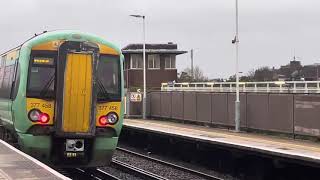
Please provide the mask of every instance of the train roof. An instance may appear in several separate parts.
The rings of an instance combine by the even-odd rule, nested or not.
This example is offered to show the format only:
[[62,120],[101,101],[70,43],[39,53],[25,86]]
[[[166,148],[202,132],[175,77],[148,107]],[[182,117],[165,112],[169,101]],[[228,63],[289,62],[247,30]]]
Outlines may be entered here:
[[92,34],[74,30],[57,30],[53,31],[46,31],[40,34],[37,34],[24,42],[18,46],[0,54],[0,56],[14,50],[25,47],[31,48],[36,45],[56,40],[63,40],[82,41],[88,41],[97,43],[105,45],[113,49],[119,54],[121,54],[121,50],[115,45],[114,44],[109,42],[98,36]]

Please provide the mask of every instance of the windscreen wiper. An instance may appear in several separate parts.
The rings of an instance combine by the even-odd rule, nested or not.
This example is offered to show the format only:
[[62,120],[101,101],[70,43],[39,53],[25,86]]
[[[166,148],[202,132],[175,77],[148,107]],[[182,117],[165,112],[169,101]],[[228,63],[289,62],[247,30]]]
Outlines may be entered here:
[[102,94],[103,98],[110,99],[109,93],[107,91],[103,85],[99,78],[97,78],[97,82],[100,93],[98,93],[98,98],[99,100],[99,95]]
[[48,92],[51,85],[54,81],[55,73],[50,77],[50,78],[46,84],[44,86],[40,92],[40,97],[45,97],[45,96]]

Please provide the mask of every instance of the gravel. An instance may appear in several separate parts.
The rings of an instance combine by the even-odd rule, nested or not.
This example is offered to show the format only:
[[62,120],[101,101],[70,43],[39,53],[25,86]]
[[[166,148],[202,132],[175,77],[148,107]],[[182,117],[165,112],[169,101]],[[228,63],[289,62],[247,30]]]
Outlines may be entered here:
[[192,180],[196,179],[199,180],[203,180],[204,178],[195,175],[190,173],[175,169],[166,165],[161,164],[142,158],[128,153],[118,151],[114,154],[114,158],[120,161],[134,166],[150,172],[159,175],[168,179],[183,180]]
[[119,178],[123,180],[142,180],[142,179],[131,174],[130,174],[118,169],[112,165],[109,165],[111,166],[100,168],[100,169],[104,171],[113,175],[114,176]]
[[[188,173],[178,170],[174,170],[173,171],[171,167],[165,167],[172,170],[172,171],[167,172],[161,169],[163,165],[147,160],[141,158],[130,154],[119,151],[115,151],[117,152],[113,156],[118,160],[129,163],[135,165],[137,164],[137,168],[138,167],[142,166],[138,164],[142,163],[140,164],[146,163],[142,167],[144,166],[148,168],[146,170],[150,169],[150,172],[153,172],[165,177],[169,179],[204,179],[204,178],[196,176],[193,174]],[[167,157],[155,154],[152,153],[145,150],[127,146],[121,143],[120,147],[131,150],[135,152],[150,156],[151,157],[158,159],[175,164],[192,169],[198,171],[227,180],[237,180],[238,178],[233,177],[229,175],[223,174],[211,169],[209,169],[205,167],[175,159],[171,157]],[[172,177],[169,175],[173,173]],[[137,162],[134,162],[136,158]],[[178,175],[176,174],[174,173],[178,173]],[[154,166],[155,168],[152,167]]]

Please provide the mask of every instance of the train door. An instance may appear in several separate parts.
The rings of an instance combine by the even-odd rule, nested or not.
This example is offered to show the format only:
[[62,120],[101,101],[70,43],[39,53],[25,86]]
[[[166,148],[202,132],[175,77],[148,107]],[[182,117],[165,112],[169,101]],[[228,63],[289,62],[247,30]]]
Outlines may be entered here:
[[91,100],[92,102],[92,54],[74,53],[68,53],[66,60],[64,88],[63,104],[63,131],[69,133],[88,133],[90,126],[90,118],[92,105]]

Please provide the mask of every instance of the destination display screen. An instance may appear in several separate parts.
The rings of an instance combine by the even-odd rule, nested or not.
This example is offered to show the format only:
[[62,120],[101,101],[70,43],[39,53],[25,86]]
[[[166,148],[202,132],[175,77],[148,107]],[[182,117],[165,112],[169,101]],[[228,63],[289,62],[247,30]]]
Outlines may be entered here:
[[53,65],[54,63],[54,58],[37,57],[36,56],[33,60],[33,64],[44,65]]

